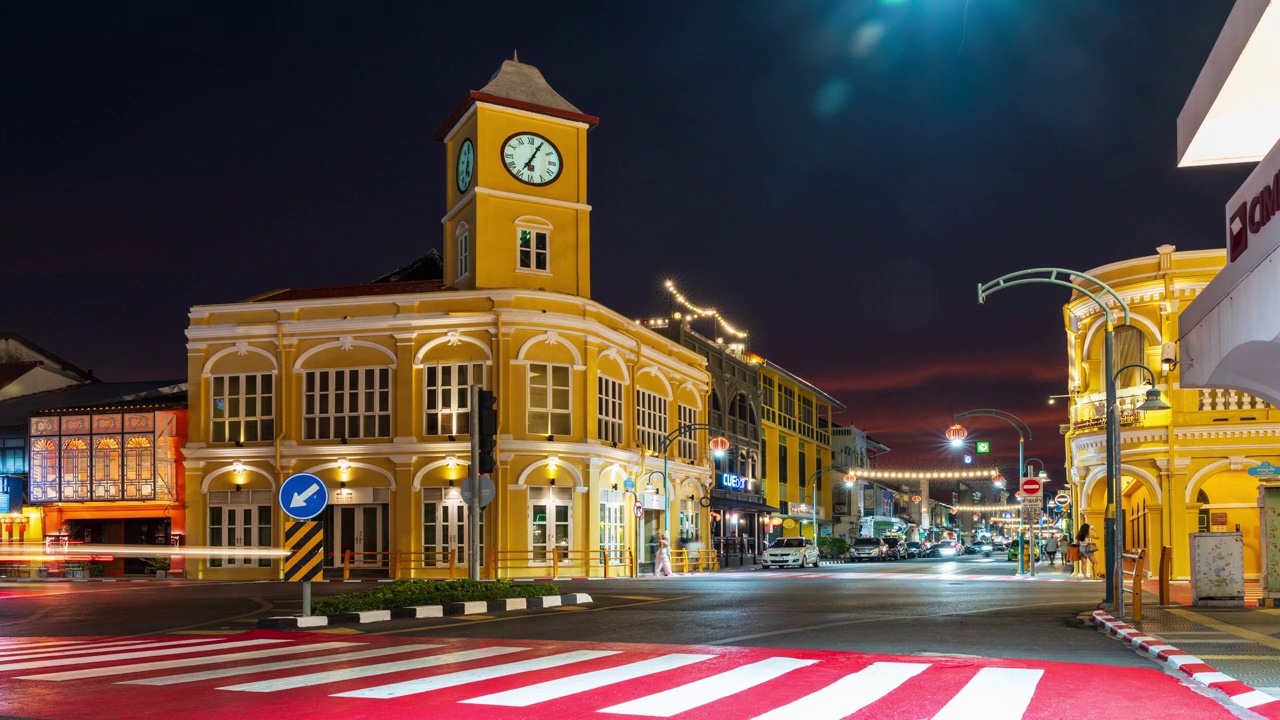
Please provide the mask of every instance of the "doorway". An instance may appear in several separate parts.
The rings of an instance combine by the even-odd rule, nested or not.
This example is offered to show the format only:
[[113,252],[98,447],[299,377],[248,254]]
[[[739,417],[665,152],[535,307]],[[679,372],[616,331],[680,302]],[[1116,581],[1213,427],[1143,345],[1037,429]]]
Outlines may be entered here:
[[[468,561],[468,553],[471,546],[468,525],[470,508],[461,498],[457,491],[449,492],[445,489],[423,489],[423,551],[428,554],[423,559],[423,567],[447,567],[449,563],[449,553],[455,553],[455,566],[466,568]],[[482,567],[485,562],[485,513],[481,510],[479,516],[479,562]]]
[[353,553],[350,564],[352,568],[366,569],[387,567],[388,530],[386,526],[386,504],[361,504],[357,505],[339,505],[333,507],[333,523],[336,551],[332,556],[334,567],[342,567],[348,551]]

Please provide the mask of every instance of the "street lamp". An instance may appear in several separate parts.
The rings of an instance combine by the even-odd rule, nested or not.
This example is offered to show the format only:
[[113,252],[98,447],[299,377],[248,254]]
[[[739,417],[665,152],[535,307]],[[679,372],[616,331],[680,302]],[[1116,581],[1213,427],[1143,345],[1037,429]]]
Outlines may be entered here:
[[844,472],[845,474],[843,478],[846,488],[852,488],[857,480],[852,468],[841,466],[830,466],[825,468],[820,465],[805,482],[813,488],[811,496],[811,515],[815,546],[819,537],[817,521],[817,504],[819,488],[816,480],[823,472]]
[[[687,423],[677,427],[660,440],[658,447],[654,449],[663,456],[663,468],[661,472],[664,485],[664,520],[669,531],[670,522],[669,449],[674,441],[688,434],[704,430],[718,434],[708,442],[708,447],[713,457],[719,459],[723,457],[730,446],[728,439],[719,434],[723,431],[717,426],[705,423]],[[644,449],[642,445],[642,459]]]
[[[1116,390],[1114,368],[1114,333],[1115,317],[1111,308],[1099,293],[1109,294],[1117,306],[1123,310],[1124,324],[1130,324],[1130,307],[1117,292],[1104,283],[1086,274],[1058,268],[1035,268],[1008,274],[978,286],[978,302],[985,305],[986,296],[1003,289],[1025,284],[1044,283],[1068,288],[1093,300],[1104,314],[1106,320],[1104,349],[1105,353],[1104,365],[1107,412],[1106,447],[1106,514],[1104,524],[1106,552],[1104,563],[1106,567],[1115,567],[1120,554],[1115,551],[1115,530],[1117,525],[1114,512],[1116,499],[1120,497],[1119,478],[1115,462],[1118,452],[1118,432],[1114,409],[1116,401]],[[1117,616],[1123,615],[1123,594],[1115,592],[1115,582],[1106,583],[1104,602],[1110,604],[1114,602]],[[1099,288],[1097,293],[1069,279],[1080,278]],[[1039,273],[1045,273],[1046,277],[1028,277]],[[1061,279],[1060,274],[1069,278]]]
[[[1033,437],[1030,428],[1022,419],[1015,415],[1006,411],[992,408],[980,408],[957,413],[954,417],[952,429],[959,426],[959,419],[973,417],[988,417],[998,419],[1011,426],[1019,435],[1019,463],[1018,472],[1020,478],[1025,466],[1024,454],[1025,450],[1025,441]],[[1023,574],[1022,554],[1024,550],[1020,524],[1019,535],[1019,559],[1017,575]],[[1031,572],[1034,576],[1034,561]],[[949,438],[951,430],[947,431]]]

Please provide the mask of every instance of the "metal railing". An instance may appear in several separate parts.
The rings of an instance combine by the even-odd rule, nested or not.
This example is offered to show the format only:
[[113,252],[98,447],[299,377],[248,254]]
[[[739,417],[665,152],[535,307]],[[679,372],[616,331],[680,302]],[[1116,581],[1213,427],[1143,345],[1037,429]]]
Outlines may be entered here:
[[691,572],[713,572],[719,570],[719,560],[715,551],[704,549],[691,550],[685,549],[671,550],[671,563],[673,571],[686,573]]
[[[349,579],[352,569],[388,570],[392,579],[400,579],[416,570],[447,570],[448,578],[454,580],[465,567],[460,549],[439,551],[347,551],[342,554],[343,580]],[[367,557],[374,558],[371,564],[362,564],[361,560]]]
[[[548,579],[571,577],[590,577],[593,569],[598,569],[604,577],[630,577],[634,566],[633,553],[628,547],[619,549],[569,550],[552,549],[548,550],[496,550],[491,555],[497,577],[504,577],[504,571],[536,571],[540,574],[544,572]],[[522,572],[521,577],[529,576]]]

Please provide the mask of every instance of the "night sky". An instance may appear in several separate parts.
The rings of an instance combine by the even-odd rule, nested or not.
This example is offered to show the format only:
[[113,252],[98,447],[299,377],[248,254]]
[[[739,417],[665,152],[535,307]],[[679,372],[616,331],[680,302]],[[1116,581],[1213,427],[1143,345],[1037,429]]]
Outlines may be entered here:
[[[594,297],[633,317],[666,310],[661,281],[671,277],[692,301],[717,308],[751,335],[751,348],[835,394],[850,407],[837,421],[859,425],[893,448],[885,464],[948,462],[941,435],[956,411],[992,406],[1020,414],[1034,429],[1029,451],[1061,478],[1063,405],[1048,406],[1046,397],[1067,391],[1061,292],[1048,286],[1007,290],[978,306],[975,286],[1010,271],[1043,266],[1088,268],[1153,252],[1162,243],[1197,249],[1222,246],[1222,208],[1249,168],[1175,169],[1175,119],[1232,6],[1232,0],[877,0],[712,3],[490,2],[206,4],[195,14],[187,3],[9,3],[0,8],[0,149],[1,330],[15,331],[112,381],[184,376],[186,311],[195,304],[235,301],[275,288],[348,284],[368,280],[440,246],[446,172],[443,149],[431,134],[467,91],[482,87],[515,48],[567,99],[602,122],[588,137]],[[1000,462],[1016,457],[1016,438],[1007,425],[970,423],[973,434],[993,441]]]

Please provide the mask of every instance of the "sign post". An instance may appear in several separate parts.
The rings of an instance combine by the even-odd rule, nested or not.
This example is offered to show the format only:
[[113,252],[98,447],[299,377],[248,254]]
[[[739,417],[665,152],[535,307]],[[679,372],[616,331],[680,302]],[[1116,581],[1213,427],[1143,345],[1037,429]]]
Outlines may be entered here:
[[[479,500],[480,493],[474,491],[478,484],[480,456],[479,438],[480,430],[479,410],[481,386],[472,384],[468,389],[469,393],[469,429],[471,441],[469,470],[467,482],[473,490],[472,499]],[[483,507],[482,503],[469,501],[464,498],[468,505],[467,527],[468,535],[468,576],[473,581],[479,581],[479,515]]]
[[289,523],[285,530],[285,546],[292,552],[284,563],[284,580],[302,583],[302,613],[305,618],[311,614],[311,581],[321,577],[323,562],[323,528],[321,522],[309,522],[322,513],[328,503],[328,492],[323,483],[317,476],[307,473],[299,473],[289,477],[280,485],[279,502],[284,513],[298,522]]
[[[1020,479],[1019,486],[1023,503],[1020,509],[1020,520],[1027,517],[1028,500],[1035,502],[1042,515],[1043,507],[1043,497],[1044,481],[1037,477],[1029,476]],[[1036,532],[1039,523],[1028,528],[1028,534],[1031,540],[1031,549],[1022,548],[1027,554],[1027,561],[1030,567],[1030,574],[1033,578],[1036,573],[1036,552],[1039,547],[1039,539]]]

